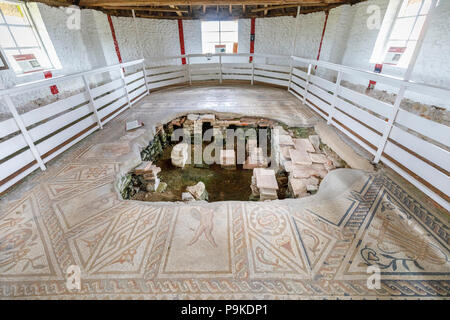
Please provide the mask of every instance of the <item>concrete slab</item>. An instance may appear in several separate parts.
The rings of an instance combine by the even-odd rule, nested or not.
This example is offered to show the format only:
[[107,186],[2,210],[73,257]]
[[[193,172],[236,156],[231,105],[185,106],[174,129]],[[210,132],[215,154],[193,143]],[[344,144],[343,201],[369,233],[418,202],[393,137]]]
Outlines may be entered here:
[[370,172],[374,171],[373,165],[366,159],[360,156],[347,144],[337,135],[333,128],[329,126],[325,123],[320,123],[315,125],[315,130],[318,134],[323,142],[326,144],[342,158],[351,168],[358,169]]

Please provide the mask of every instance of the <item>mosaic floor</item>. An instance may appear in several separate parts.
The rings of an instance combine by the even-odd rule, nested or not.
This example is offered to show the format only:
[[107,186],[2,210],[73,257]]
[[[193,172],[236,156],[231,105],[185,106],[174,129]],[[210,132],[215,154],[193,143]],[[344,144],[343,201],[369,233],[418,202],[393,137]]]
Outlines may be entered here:
[[[0,205],[0,298],[107,299],[243,299],[402,298],[432,298],[445,299],[450,296],[449,221],[447,216],[436,213],[383,172],[371,173],[348,169],[338,169],[327,175],[316,195],[304,199],[263,202],[169,203],[153,203],[121,200],[116,190],[117,177],[139,163],[139,149],[149,143],[152,124],[166,121],[187,110],[211,110],[267,116],[295,125],[318,122],[318,118],[283,90],[256,86],[236,89],[232,87],[180,89],[156,93],[121,115],[49,166],[47,170],[26,181],[27,188],[20,186],[2,199]],[[66,270],[72,264],[81,268],[81,290],[69,291],[66,286]],[[381,271],[381,288],[368,289],[368,266],[375,266]],[[123,130],[127,120],[142,119],[146,127],[128,134]],[[179,108],[191,96],[198,104],[189,103]],[[222,107],[217,104],[220,99],[224,100]]]

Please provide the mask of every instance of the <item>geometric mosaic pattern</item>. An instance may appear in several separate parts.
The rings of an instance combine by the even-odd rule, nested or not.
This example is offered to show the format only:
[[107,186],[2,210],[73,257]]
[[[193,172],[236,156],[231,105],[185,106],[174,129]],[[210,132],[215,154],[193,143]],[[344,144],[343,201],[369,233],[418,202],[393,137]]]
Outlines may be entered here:
[[[120,118],[81,148],[69,151],[73,155],[58,166],[50,167],[34,187],[0,213],[0,298],[107,299],[183,299],[187,298],[244,299],[264,298],[301,299],[344,298],[450,298],[450,240],[449,222],[423,206],[384,173],[357,175],[350,187],[342,191],[339,197],[318,203],[295,200],[267,202],[231,202],[183,204],[172,203],[168,205],[121,200],[115,188],[116,175],[132,166],[132,145],[137,134],[123,134],[123,122]],[[77,264],[81,270],[81,291],[69,291],[66,287],[66,269]],[[367,266],[377,266],[381,271],[381,289],[367,289]],[[107,143],[102,141],[116,131],[123,137]],[[352,174],[347,170],[334,170],[331,175]]]

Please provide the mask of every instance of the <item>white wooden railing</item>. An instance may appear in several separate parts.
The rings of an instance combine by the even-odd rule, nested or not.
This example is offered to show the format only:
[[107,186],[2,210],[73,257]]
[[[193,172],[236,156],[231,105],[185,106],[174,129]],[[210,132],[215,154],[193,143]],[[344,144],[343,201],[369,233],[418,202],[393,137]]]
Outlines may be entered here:
[[[173,85],[199,83],[205,81],[220,83],[230,80],[236,80],[282,86],[334,126],[355,141],[373,155],[373,162],[381,161],[393,169],[449,211],[450,184],[449,176],[450,166],[450,127],[419,116],[400,108],[401,103],[408,90],[416,95],[432,96],[446,103],[450,100],[450,90],[409,81],[335,64],[296,57],[261,54],[192,54],[169,57],[158,57],[125,63],[68,76],[20,86],[0,91],[0,97],[4,99],[14,117],[0,123],[0,179],[0,193],[39,167],[44,170],[47,162],[103,125],[153,90]],[[11,95],[24,94],[30,90],[67,80],[73,78],[83,78],[85,91],[20,115],[11,99]],[[380,82],[391,87],[397,94],[395,102],[390,104],[343,86],[341,82],[350,76]],[[120,72],[119,78],[94,88],[89,87],[88,76],[112,71]],[[126,68],[134,69],[130,74],[123,74]],[[182,58],[186,58],[187,64],[181,64]],[[314,72],[318,66],[321,72]]]

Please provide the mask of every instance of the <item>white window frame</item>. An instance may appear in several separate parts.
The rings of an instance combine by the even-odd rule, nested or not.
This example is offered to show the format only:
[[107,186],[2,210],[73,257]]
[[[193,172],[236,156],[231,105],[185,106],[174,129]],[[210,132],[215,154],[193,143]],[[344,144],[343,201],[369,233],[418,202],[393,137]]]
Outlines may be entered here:
[[[40,49],[46,56],[50,64],[49,66],[43,66],[43,68],[39,70],[28,72],[24,72],[13,67],[13,69],[17,75],[25,75],[32,74],[38,72],[46,71],[55,69],[60,68],[59,61],[55,62],[52,58],[43,42],[42,38],[38,31],[33,18],[26,3],[23,3],[19,1],[9,0],[0,0],[0,2],[4,2],[20,6],[20,8],[25,17],[28,24],[14,24],[8,23],[0,7],[0,15],[4,22],[0,22],[0,26],[6,26],[10,36],[14,42],[15,46],[13,47],[2,47],[3,50],[17,50],[19,54],[23,54],[23,50],[34,49]],[[13,32],[11,31],[11,27],[30,28],[34,35],[36,41],[38,45],[34,46],[19,46],[15,36]],[[13,62],[8,61],[11,66],[13,66]],[[4,55],[6,59],[9,60],[8,56]]]
[[[216,44],[220,45],[234,43],[234,41],[222,41],[222,34],[227,33],[236,33],[236,38],[238,41],[238,35],[239,29],[238,20],[231,20],[232,21],[236,24],[236,30],[230,31],[225,31],[221,30],[221,22],[226,22],[224,21],[219,20],[217,21],[212,21],[218,23],[219,27],[218,31],[204,31],[202,26],[202,29],[201,27],[202,43],[202,52],[203,54],[210,53],[215,53],[213,52],[209,52],[204,50],[206,49],[204,45],[205,44]],[[219,41],[203,41],[203,34],[205,33],[218,33],[219,37]],[[209,20],[205,20],[200,22],[203,24],[205,22],[213,22]],[[232,51],[230,52],[226,52],[228,53],[232,53]]]
[[[412,34],[415,27],[418,21],[419,17],[424,17],[426,18],[432,8],[430,7],[429,11],[423,14],[421,12],[426,0],[421,0],[421,3],[419,9],[416,14],[412,15],[399,17],[401,9],[408,0],[398,0],[393,10],[395,10],[395,14],[393,18],[389,21],[383,21],[383,24],[387,23],[389,27],[383,26],[382,27],[378,36],[379,38],[383,38],[383,40],[378,39],[371,58],[370,61],[372,63],[384,63],[387,52],[389,48],[388,45],[391,41],[404,41],[407,48],[410,42],[415,42],[415,47],[417,44],[417,39],[412,39]],[[415,18],[415,19],[408,36],[406,39],[398,39],[392,38],[392,33],[394,29],[395,24],[400,20],[407,18]],[[403,69],[407,69],[410,60],[405,63],[397,65],[388,65],[392,68]]]

